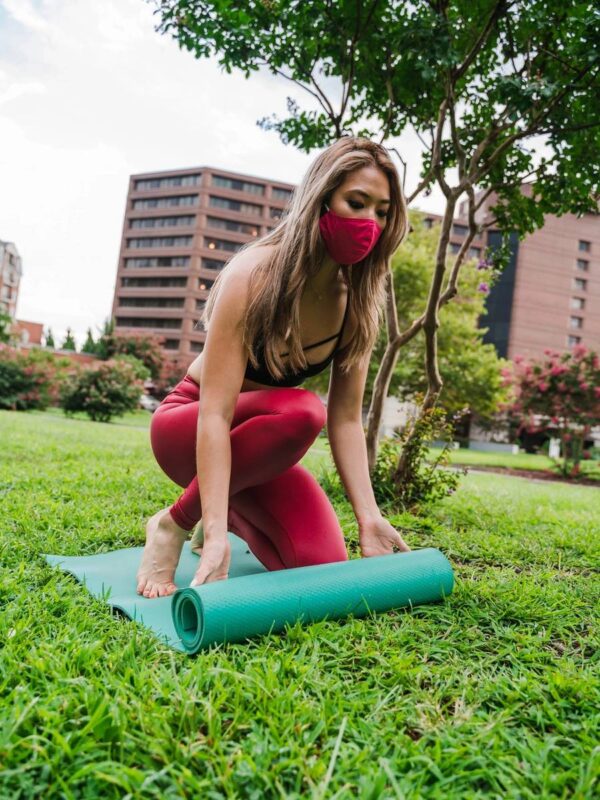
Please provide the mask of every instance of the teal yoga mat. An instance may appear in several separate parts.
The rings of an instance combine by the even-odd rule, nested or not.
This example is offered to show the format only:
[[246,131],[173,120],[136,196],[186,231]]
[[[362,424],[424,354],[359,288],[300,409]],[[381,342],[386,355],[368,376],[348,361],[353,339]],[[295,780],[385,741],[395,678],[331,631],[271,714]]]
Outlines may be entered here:
[[[349,616],[362,617],[371,612],[379,612],[441,600],[453,592],[454,576],[448,559],[436,548],[428,548],[402,553],[269,572],[249,551],[245,542],[229,531],[232,551],[229,579],[192,588],[180,588],[172,597],[147,599],[137,595],[135,577],[143,548],[129,548],[92,556],[74,557],[47,555],[45,560],[76,576],[95,597],[106,600],[110,606],[147,627],[170,646],[189,653],[195,653],[212,645],[230,642],[242,642],[252,637],[284,630],[286,625],[299,621],[306,623]],[[177,586],[188,587],[200,560],[186,543],[175,578]]]

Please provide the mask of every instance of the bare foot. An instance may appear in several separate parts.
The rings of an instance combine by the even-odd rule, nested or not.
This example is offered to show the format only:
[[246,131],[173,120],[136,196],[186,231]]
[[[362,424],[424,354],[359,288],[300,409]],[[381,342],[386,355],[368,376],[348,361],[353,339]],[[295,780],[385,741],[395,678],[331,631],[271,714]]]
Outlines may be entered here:
[[204,545],[204,533],[202,521],[201,519],[200,521],[194,530],[190,543],[190,547],[192,552],[200,556],[202,555],[202,549]]
[[149,519],[146,526],[146,543],[137,577],[137,593],[149,598],[153,598],[171,595],[175,592],[177,588],[173,581],[183,545],[189,533],[177,525],[167,509],[163,509]]

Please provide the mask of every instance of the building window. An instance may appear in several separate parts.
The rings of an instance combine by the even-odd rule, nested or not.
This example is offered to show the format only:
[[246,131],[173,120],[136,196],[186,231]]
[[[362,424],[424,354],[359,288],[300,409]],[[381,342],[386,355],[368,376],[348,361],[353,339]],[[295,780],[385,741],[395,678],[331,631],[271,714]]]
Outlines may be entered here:
[[243,245],[241,243],[213,238],[204,238],[204,246],[212,250],[216,249],[219,250],[224,250],[230,252],[235,252]]
[[479,258],[481,254],[481,248],[473,246],[469,248],[469,257],[473,258],[475,257]]
[[217,228],[242,233],[256,238],[259,234],[258,226],[240,222],[209,216],[208,215],[206,223],[208,227]]
[[582,298],[575,297],[571,298],[571,304],[570,304],[572,309],[581,310],[583,310],[585,306],[585,300]]
[[199,195],[195,195],[185,195],[157,198],[137,199],[132,201],[132,209],[136,210],[188,206],[198,205]]
[[149,278],[133,278],[125,277],[121,279],[122,288],[143,288],[166,287],[175,287],[173,288],[184,287],[187,285],[187,278],[184,277],[180,278],[155,277]]
[[198,281],[198,288],[201,290],[208,290],[213,286],[214,282],[214,281],[209,279],[203,278],[199,278]]
[[119,297],[119,306],[124,307],[169,308],[183,308],[184,304],[184,298],[168,298],[146,297]]
[[584,291],[587,289],[587,280],[579,278],[575,278],[573,284],[575,290]]
[[257,216],[262,216],[262,206],[256,204],[243,202],[235,200],[214,196],[209,196],[209,206],[215,208],[222,208],[239,213]]
[[153,237],[133,238],[127,239],[127,247],[133,249],[138,248],[152,248],[175,247],[188,247],[192,245],[193,236],[173,236],[171,237]]
[[260,195],[265,195],[265,186],[260,184],[224,177],[226,176],[212,175],[212,185],[215,186]]
[[579,240],[578,245],[578,247],[579,251],[586,252],[590,252],[591,247],[591,243],[588,241],[583,240]]
[[201,258],[201,265],[203,269],[212,270],[221,270],[226,262],[215,259],[205,258]]
[[423,218],[423,223],[424,227],[429,229],[432,228],[434,222],[433,218],[427,217]]
[[194,225],[196,217],[193,215],[187,215],[183,216],[177,216],[161,217],[134,219],[130,220],[130,228],[149,228],[172,227],[184,226],[187,227]]
[[281,219],[283,212],[281,209],[270,207],[269,212],[270,219],[275,220],[277,221]]
[[196,310],[199,311],[203,311],[205,307],[206,303],[206,300],[202,299],[197,299],[196,302]]
[[148,328],[171,329],[181,329],[182,323],[182,319],[157,318],[123,317],[116,317],[116,327],[135,327]]
[[272,199],[288,202],[292,196],[293,192],[292,190],[285,189],[277,187],[272,187]]
[[581,336],[569,335],[567,338],[567,342],[569,347],[576,345],[581,343]]
[[462,224],[454,223],[452,226],[452,231],[455,235],[462,236],[466,235],[468,231],[468,226]]
[[163,346],[164,349],[173,350],[178,350],[180,345],[180,339],[165,339]]
[[203,351],[204,343],[202,342],[192,341],[190,344],[190,348],[191,352],[201,352]]
[[581,329],[583,326],[583,318],[576,316],[570,316],[570,327],[576,329]]
[[159,257],[137,258],[129,258],[125,259],[125,268],[145,268],[168,267],[185,267],[189,266],[190,260],[190,256],[179,256],[175,257]]
[[460,249],[461,245],[457,243],[454,242],[450,242],[449,245],[450,252],[454,254],[458,253]]
[[589,268],[589,263],[587,260],[581,259],[577,259],[576,266],[577,270],[587,272]]
[[136,180],[133,188],[137,191],[143,190],[158,189],[171,187],[190,186],[199,184],[200,174],[180,176],[173,176],[161,178],[145,179]]

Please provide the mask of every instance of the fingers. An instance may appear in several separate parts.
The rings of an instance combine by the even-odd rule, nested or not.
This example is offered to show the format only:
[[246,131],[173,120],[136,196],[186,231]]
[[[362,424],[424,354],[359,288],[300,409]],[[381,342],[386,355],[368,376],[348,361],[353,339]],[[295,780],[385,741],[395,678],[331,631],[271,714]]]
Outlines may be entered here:
[[202,576],[194,577],[190,584],[191,589],[192,588],[200,585],[218,581],[228,579],[228,574],[223,574],[209,573],[206,577]]

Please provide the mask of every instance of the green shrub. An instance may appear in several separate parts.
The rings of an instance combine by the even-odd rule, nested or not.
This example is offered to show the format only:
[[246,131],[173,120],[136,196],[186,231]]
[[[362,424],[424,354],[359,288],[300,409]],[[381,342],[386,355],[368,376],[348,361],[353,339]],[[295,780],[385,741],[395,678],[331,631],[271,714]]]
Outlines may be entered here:
[[[462,474],[467,472],[466,468],[448,469],[454,425],[467,409],[460,410],[449,420],[444,408],[434,407],[424,412],[421,418],[415,421],[413,426],[407,425],[397,438],[388,437],[381,442],[372,479],[374,492],[378,502],[414,512],[418,511],[421,506],[452,494],[457,488]],[[435,440],[443,440],[445,444],[432,464],[427,461],[431,444]],[[403,473],[399,481],[395,475],[401,451],[405,460]]]
[[53,354],[39,348],[34,348],[24,353],[12,347],[0,345],[0,407],[15,410],[43,409],[58,402],[60,385],[71,362],[64,358],[57,358]]
[[0,408],[7,409],[19,410],[27,407],[26,395],[33,389],[33,381],[31,377],[25,374],[23,366],[15,360],[10,360],[2,356],[0,359]]
[[[408,438],[408,428],[398,436],[384,437],[379,442],[376,463],[371,475],[371,482],[377,503],[381,510],[390,513],[406,511],[417,513],[422,506],[451,494],[456,490],[462,475],[468,471],[464,468],[446,469],[450,458],[453,426],[446,418],[446,412],[440,408],[434,408],[425,414],[424,418],[416,423],[416,432],[409,446],[404,479],[397,484],[394,477],[403,447]],[[334,503],[347,498],[337,469],[325,470],[317,477],[321,486]],[[447,442],[433,463],[427,463],[431,441],[439,438]],[[453,419],[460,416],[460,411]]]
[[103,334],[96,344],[95,352],[102,361],[127,355],[135,357],[147,367],[152,378],[156,380],[160,377],[163,366],[162,342],[164,337],[146,334],[129,334],[115,333],[111,325],[107,325]]
[[112,359],[94,367],[82,368],[70,374],[61,390],[61,404],[66,415],[81,411],[85,412],[93,421],[109,422],[114,416],[122,416],[125,412],[135,410],[138,406],[144,383],[139,376],[139,367],[132,363],[130,359]]

